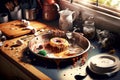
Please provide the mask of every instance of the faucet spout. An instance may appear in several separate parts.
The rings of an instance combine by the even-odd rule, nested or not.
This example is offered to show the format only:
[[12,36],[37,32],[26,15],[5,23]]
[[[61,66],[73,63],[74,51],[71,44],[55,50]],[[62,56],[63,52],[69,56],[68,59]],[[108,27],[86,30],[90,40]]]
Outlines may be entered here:
[[70,0],[70,3],[74,2],[72,1],[74,0]]

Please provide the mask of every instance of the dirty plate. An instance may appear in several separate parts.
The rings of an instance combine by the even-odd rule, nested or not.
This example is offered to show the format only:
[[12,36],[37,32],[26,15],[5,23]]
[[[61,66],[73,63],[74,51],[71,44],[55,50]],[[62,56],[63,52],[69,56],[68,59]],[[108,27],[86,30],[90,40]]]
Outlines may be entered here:
[[115,73],[119,71],[120,69],[119,65],[120,67],[120,62],[118,57],[116,56],[111,55],[107,54],[100,54],[96,55],[90,58],[88,62],[88,68],[93,72],[97,74],[104,75],[110,75]]

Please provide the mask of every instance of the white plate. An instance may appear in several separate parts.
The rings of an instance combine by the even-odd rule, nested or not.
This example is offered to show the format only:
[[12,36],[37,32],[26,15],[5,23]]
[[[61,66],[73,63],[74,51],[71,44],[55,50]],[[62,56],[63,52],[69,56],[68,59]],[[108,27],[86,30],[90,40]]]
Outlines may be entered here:
[[[97,74],[104,75],[110,75],[115,73],[120,70],[120,62],[118,57],[112,55],[106,54],[99,54],[97,55],[96,55],[92,57],[88,60],[88,68],[93,72]],[[93,65],[94,63],[96,65]],[[92,62],[93,64],[91,64]]]

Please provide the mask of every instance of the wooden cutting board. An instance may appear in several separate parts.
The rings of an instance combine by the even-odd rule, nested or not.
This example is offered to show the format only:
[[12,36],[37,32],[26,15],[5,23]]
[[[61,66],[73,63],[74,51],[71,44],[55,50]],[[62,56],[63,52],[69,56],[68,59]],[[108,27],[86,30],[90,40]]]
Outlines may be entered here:
[[[22,35],[27,34],[31,32],[31,30],[25,30],[23,26],[21,26],[21,21],[19,20],[14,20],[16,21],[12,21],[5,23],[0,24],[0,29],[7,37],[12,38],[17,37]],[[42,29],[40,28],[44,28],[48,27],[48,26],[44,24],[37,21],[30,21],[30,26],[31,26],[37,29],[38,30]]]

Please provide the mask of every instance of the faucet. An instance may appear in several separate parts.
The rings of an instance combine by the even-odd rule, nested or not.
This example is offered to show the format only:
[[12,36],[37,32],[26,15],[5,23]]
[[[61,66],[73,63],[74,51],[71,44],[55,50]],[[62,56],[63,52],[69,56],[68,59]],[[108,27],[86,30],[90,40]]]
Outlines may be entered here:
[[98,0],[96,0],[96,6],[98,6]]
[[74,0],[70,0],[70,3],[74,2],[72,1]]

